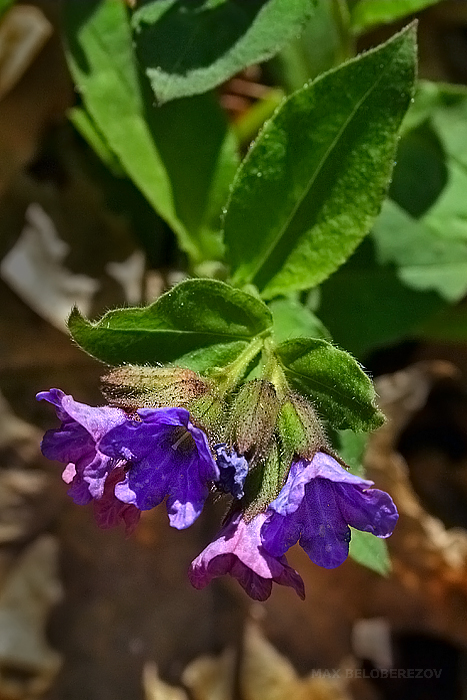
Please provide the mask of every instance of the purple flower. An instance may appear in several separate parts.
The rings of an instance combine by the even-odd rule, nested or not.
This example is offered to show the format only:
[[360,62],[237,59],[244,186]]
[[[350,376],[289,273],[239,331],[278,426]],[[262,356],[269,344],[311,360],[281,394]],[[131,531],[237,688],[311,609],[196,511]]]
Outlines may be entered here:
[[199,589],[204,587],[214,578],[228,573],[237,579],[248,595],[254,599],[262,601],[267,599],[271,593],[273,582],[293,587],[302,600],[305,596],[303,581],[297,572],[288,565],[285,556],[275,557],[268,553],[261,544],[260,531],[266,517],[263,512],[247,523],[239,512],[229,519],[220,532],[217,538],[205,548],[203,552],[193,561],[189,570],[189,578],[193,586]]
[[103,496],[105,482],[108,474],[115,466],[115,462],[99,450],[98,442],[109,430],[125,422],[127,415],[123,410],[110,407],[93,407],[77,402],[70,396],[58,389],[37,393],[37,400],[46,400],[55,406],[58,418],[62,421],[60,428],[47,431],[41,443],[41,450],[45,457],[68,464],[62,475],[65,482],[70,484],[69,494],[78,505],[85,505],[93,499],[99,499]]
[[114,491],[116,484],[125,479],[125,471],[123,467],[116,467],[109,473],[105,482],[104,491],[101,498],[93,501],[94,516],[97,523],[100,528],[105,529],[111,528],[123,523],[127,537],[134,531],[140,519],[141,512],[137,507],[123,503],[115,497]]
[[298,541],[313,562],[326,568],[338,567],[347,557],[351,535],[349,525],[356,529],[368,532],[383,538],[391,535],[398,518],[397,510],[390,496],[385,492],[370,488],[374,483],[350,474],[328,454],[318,452],[311,461],[302,459],[293,463],[286,483],[276,499],[269,506],[267,519],[262,527],[261,535],[264,548],[273,556],[281,556]]
[[219,470],[210,451],[206,435],[191,423],[188,411],[182,408],[163,408],[157,409],[145,408],[137,411],[138,419],[126,421],[108,432],[99,443],[99,449],[111,458],[127,460],[129,468],[123,481],[115,485],[115,496],[124,503],[133,505],[143,511],[158,506],[167,495],[167,508],[171,526],[181,530],[192,524],[200,514],[209,492],[208,483],[219,479]]
[[223,491],[231,494],[237,499],[241,499],[244,494],[243,487],[245,479],[248,473],[248,463],[245,457],[238,455],[233,448],[228,452],[225,444],[219,444],[214,447],[217,459],[217,464],[220,474],[218,486]]

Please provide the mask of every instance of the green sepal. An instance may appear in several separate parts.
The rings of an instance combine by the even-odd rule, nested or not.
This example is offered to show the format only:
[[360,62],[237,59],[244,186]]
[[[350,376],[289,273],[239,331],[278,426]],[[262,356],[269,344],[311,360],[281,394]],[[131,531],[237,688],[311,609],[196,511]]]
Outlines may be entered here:
[[210,386],[208,382],[191,370],[177,367],[154,367],[126,365],[112,370],[101,378],[101,390],[108,403],[131,412],[143,407],[150,407],[155,408],[173,406],[186,407],[194,400],[210,392]]
[[283,403],[279,412],[277,429],[286,450],[300,457],[311,459],[315,453],[327,447],[327,441],[323,427],[314,409],[303,397],[291,393]]
[[256,467],[250,471],[244,485],[245,495],[243,501],[244,513],[244,517],[247,522],[252,519],[257,515],[265,510],[270,503],[278,496],[287,478],[290,469],[292,458],[292,454],[281,446],[277,440],[274,440],[269,449],[269,453],[266,459]]
[[256,379],[244,383],[239,390],[233,401],[229,421],[228,433],[229,441],[235,448],[238,453],[246,456],[251,465],[265,457],[272,440],[280,405],[274,386],[270,382],[263,379]]

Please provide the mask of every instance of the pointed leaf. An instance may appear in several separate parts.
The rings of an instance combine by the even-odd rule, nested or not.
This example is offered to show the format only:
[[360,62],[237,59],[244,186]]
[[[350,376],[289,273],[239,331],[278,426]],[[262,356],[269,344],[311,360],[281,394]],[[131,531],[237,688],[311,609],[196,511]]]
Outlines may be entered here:
[[[399,279],[408,287],[419,291],[434,290],[445,300],[452,302],[460,301],[467,293],[467,228],[464,217],[459,216],[459,223],[454,230],[446,230],[449,220],[448,211],[453,212],[456,208],[463,208],[467,216],[467,209],[463,203],[464,196],[467,186],[467,170],[463,171],[452,166],[451,172],[452,178],[450,189],[455,181],[459,186],[452,196],[453,201],[448,203],[437,228],[429,225],[434,213],[421,220],[414,219],[391,200],[387,200],[373,230],[373,235],[378,248],[378,258],[382,264],[392,263],[397,265]],[[442,201],[434,208],[438,210],[442,205]]]
[[358,563],[386,577],[391,572],[391,563],[388,552],[386,541],[375,536],[370,533],[357,530],[351,528],[351,539],[349,549],[349,556]]
[[347,353],[322,340],[304,338],[287,341],[278,346],[277,353],[285,368],[286,376],[299,392],[309,397],[323,417],[336,429],[350,429],[358,431],[370,431],[380,426],[385,419],[374,403],[376,396],[372,382],[357,362]]
[[311,16],[315,0],[210,0],[200,0],[190,3],[180,0],[144,0],[132,16],[138,54],[159,103],[208,91],[250,65],[266,60],[279,51],[287,42],[298,34],[306,20]]
[[440,2],[440,0],[358,0],[354,5],[351,12],[351,25],[354,32],[359,33],[368,30],[372,27],[381,24],[390,23],[414,13],[422,10],[429,6]]
[[93,323],[83,318],[76,309],[69,318],[69,327],[74,340],[85,350],[98,359],[109,364],[118,365],[125,363],[152,365],[170,362],[198,371],[205,371],[213,366],[227,364],[246,348],[254,337],[270,328],[272,321],[270,312],[259,299],[214,280],[193,279],[181,283],[149,306],[142,308],[131,308],[114,310],[107,313],[98,321]]
[[235,284],[255,283],[265,298],[311,287],[325,279],[344,262],[369,230],[379,211],[392,169],[398,129],[411,99],[415,69],[415,42],[414,27],[410,27],[385,44],[326,74],[290,97],[265,126],[237,173],[224,222],[224,231],[228,260],[232,268],[232,279]]

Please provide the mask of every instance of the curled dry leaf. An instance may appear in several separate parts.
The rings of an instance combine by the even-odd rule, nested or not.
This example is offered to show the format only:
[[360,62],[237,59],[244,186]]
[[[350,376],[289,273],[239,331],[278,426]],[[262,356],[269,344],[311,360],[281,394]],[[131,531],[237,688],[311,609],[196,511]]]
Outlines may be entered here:
[[345,688],[344,681],[340,678],[326,677],[324,672],[313,672],[303,678],[299,676],[289,660],[277,651],[273,645],[267,640],[258,624],[251,622],[246,625],[242,663],[240,673],[240,681],[244,700],[288,700],[292,698],[296,700],[349,700],[349,696]]
[[[467,532],[461,528],[447,528],[443,522],[426,511],[412,485],[408,468],[404,458],[394,450],[401,432],[414,412],[422,407],[433,383],[441,379],[454,378],[459,374],[454,366],[444,362],[435,361],[419,363],[392,376],[379,379],[377,385],[381,407],[390,420],[370,440],[365,460],[366,469],[370,478],[374,478],[379,488],[386,490],[393,496],[401,516],[393,536],[388,542],[393,562],[395,576],[407,593],[407,600],[413,599],[419,614],[423,609],[423,627],[453,641],[467,642],[467,623],[464,615],[459,615],[459,605],[467,606]],[[399,620],[399,626],[403,628],[405,622],[403,614]],[[415,609],[409,613],[412,626]]]
[[77,305],[85,315],[89,314],[93,297],[100,285],[97,281],[85,275],[74,274],[64,266],[63,262],[69,251],[69,246],[58,236],[54,223],[39,204],[33,203],[28,208],[26,214],[26,224],[16,244],[3,259],[0,268],[1,276],[7,283],[32,309],[59,329],[67,332],[66,320],[73,306]]
[[[258,623],[254,621],[248,621],[245,628],[239,664],[234,649],[228,648],[219,657],[203,656],[196,659],[185,669],[181,679],[194,700],[230,700],[239,694],[243,700],[350,700],[343,678],[326,677],[326,671],[316,670],[303,679],[298,675],[291,662],[268,641]],[[160,697],[147,695],[147,700],[153,700]],[[165,695],[160,695],[161,700],[165,700]]]
[[188,696],[184,690],[170,685],[161,680],[159,676],[157,666],[154,664],[149,663],[144,667],[143,674],[143,682],[144,696],[145,700],[188,700]]
[[53,479],[49,474],[35,467],[40,454],[39,447],[41,436],[40,430],[14,415],[5,399],[0,393],[0,544],[15,543],[35,534],[46,525],[56,510],[56,490],[53,485]]
[[459,528],[446,528],[443,523],[425,510],[412,486],[407,465],[402,457],[395,449],[399,435],[413,413],[424,405],[430,389],[435,380],[456,376],[457,369],[447,362],[422,362],[393,375],[380,378],[377,383],[381,407],[389,419],[386,425],[375,434],[370,442],[365,459],[366,467],[370,476],[375,476],[379,487],[391,493],[399,509],[400,519],[393,538],[388,542],[399,569],[406,567],[419,578],[430,572],[445,576],[445,568],[451,569],[451,573],[464,571],[465,583],[467,593],[467,533]]
[[182,676],[182,681],[189,690],[193,700],[228,700],[233,694],[236,657],[233,649],[226,649],[220,656],[216,657],[206,655],[199,657],[190,663],[186,668]]
[[51,35],[53,31],[52,26],[40,9],[31,5],[16,5],[9,10],[3,18],[0,24],[0,99],[17,83]]
[[51,685],[57,673],[61,663],[59,654],[51,649],[47,641],[45,629],[51,608],[60,600],[62,591],[57,572],[58,544],[52,536],[44,535],[34,541],[20,557],[4,584],[0,592],[0,698],[7,700],[33,700],[41,696]]

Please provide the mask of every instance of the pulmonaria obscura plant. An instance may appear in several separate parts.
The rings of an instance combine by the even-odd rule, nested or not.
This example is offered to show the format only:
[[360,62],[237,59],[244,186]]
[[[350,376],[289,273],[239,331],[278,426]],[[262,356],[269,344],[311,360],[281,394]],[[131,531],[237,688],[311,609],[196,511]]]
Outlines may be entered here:
[[[328,442],[319,410],[336,428],[357,427],[375,428],[383,421],[375,405],[372,383],[352,357],[322,339],[301,338],[275,343],[271,312],[261,300],[219,281],[195,279],[184,281],[147,308],[112,311],[94,325],[86,321],[75,311],[69,320],[75,339],[98,356],[103,352],[130,354],[179,352],[179,364],[196,366],[199,371],[179,366],[122,365],[103,376],[102,391],[109,405],[95,408],[78,402],[58,389],[39,393],[37,398],[53,404],[62,425],[45,433],[41,448],[45,456],[65,463],[63,478],[69,485],[69,494],[78,505],[93,504],[97,524],[104,528],[123,523],[129,535],[137,525],[141,513],[165,502],[171,527],[187,529],[200,515],[209,496],[225,497],[227,510],[219,534],[192,563],[188,578],[199,589],[213,578],[227,573],[236,578],[251,597],[262,601],[270,595],[273,582],[290,586],[303,598],[304,588],[301,576],[288,565],[285,554],[298,541],[314,563],[330,569],[341,564],[348,555],[352,528],[384,538],[391,534],[399,516],[389,495],[371,487],[373,483],[350,473]],[[162,322],[172,308],[172,324]]]
[[[217,535],[193,561],[188,573],[192,585],[200,589],[216,577],[230,573],[255,600],[266,600],[274,583],[291,587],[304,598],[304,582],[286,561],[287,550],[298,542],[315,564],[329,569],[341,565],[357,542],[360,560],[377,569],[374,551],[384,558],[384,551],[373,544],[391,535],[397,521],[397,510],[390,496],[350,470],[338,453],[348,431],[367,433],[382,425],[371,380],[352,356],[335,346],[306,302],[308,292],[335,271],[351,254],[370,229],[380,209],[390,179],[400,124],[412,97],[415,67],[414,27],[410,27],[385,44],[330,71],[287,98],[261,130],[234,176],[223,218],[222,243],[205,250],[206,232],[184,229],[180,219],[174,229],[191,262],[191,276],[146,307],[115,309],[93,323],[74,310],[68,324],[75,343],[109,367],[101,383],[107,406],[89,407],[56,388],[37,395],[54,406],[61,426],[46,433],[41,446],[45,457],[64,463],[63,477],[76,504],[92,504],[98,525],[105,528],[122,523],[130,535],[143,512],[165,503],[170,525],[182,531],[200,518],[207,498],[224,499],[226,511]],[[196,275],[202,263],[217,260],[203,269],[222,269],[225,282]],[[103,2],[100,12],[120,12],[119,3]],[[86,21],[100,22],[100,13]],[[91,85],[84,98],[92,99]]]

